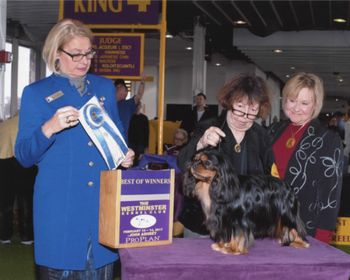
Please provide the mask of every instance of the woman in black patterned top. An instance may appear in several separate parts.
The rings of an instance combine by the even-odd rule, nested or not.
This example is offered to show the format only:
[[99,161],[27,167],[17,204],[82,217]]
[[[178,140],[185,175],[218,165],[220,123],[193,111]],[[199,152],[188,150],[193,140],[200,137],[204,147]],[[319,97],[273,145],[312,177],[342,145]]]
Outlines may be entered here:
[[270,133],[273,138],[273,149],[276,162],[278,175],[293,187],[300,202],[301,217],[305,224],[308,234],[324,242],[329,243],[336,225],[336,221],[340,204],[340,198],[342,182],[343,147],[340,137],[336,132],[322,125],[317,118],[323,106],[324,93],[323,84],[319,77],[310,73],[298,73],[287,82],[282,92],[282,105],[284,112],[289,119],[271,126]]

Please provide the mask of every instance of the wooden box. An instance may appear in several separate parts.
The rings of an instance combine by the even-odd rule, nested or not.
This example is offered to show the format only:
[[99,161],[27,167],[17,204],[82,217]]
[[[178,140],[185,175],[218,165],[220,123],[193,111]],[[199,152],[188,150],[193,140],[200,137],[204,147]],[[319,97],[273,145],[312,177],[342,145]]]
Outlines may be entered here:
[[112,248],[124,248],[163,245],[172,243],[173,210],[174,196],[174,169],[166,170],[130,170],[124,171],[120,170],[102,171],[101,176],[100,199],[99,228],[99,242],[102,244]]

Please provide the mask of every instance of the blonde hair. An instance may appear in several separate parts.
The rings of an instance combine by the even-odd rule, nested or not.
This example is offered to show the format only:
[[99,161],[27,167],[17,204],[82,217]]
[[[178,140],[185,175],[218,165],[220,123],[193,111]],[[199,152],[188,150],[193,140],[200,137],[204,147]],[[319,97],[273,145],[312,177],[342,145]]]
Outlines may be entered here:
[[42,53],[42,57],[50,71],[58,74],[59,67],[57,61],[57,53],[64,45],[70,41],[75,37],[85,37],[90,39],[92,43],[93,35],[90,29],[81,22],[77,20],[69,19],[63,19],[56,24],[50,31],[46,38],[43,49]]
[[175,138],[175,135],[179,133],[182,134],[183,138],[184,136],[184,141],[182,142],[187,143],[188,139],[188,135],[187,131],[181,128],[179,128],[175,130],[174,136]]
[[282,91],[282,106],[285,111],[285,105],[288,98],[296,98],[301,90],[304,88],[307,88],[312,91],[314,95],[315,109],[311,117],[314,119],[318,117],[321,111],[323,105],[324,95],[324,89],[322,80],[316,74],[308,73],[301,72],[296,74],[289,79],[285,85]]

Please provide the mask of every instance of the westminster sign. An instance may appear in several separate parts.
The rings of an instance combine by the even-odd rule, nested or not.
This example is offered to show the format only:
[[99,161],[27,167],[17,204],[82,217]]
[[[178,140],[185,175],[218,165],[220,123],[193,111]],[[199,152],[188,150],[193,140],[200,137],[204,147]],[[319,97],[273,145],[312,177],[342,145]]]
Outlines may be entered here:
[[172,243],[173,208],[174,206],[174,169],[168,170],[110,170],[101,172],[100,197],[99,228],[99,242],[112,248],[125,248],[164,245]]

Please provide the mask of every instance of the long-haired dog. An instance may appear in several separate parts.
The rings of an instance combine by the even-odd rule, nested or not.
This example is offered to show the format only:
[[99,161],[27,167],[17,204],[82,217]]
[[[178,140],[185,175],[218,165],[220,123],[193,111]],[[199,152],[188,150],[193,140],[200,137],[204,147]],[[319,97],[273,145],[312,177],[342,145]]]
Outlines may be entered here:
[[256,238],[270,237],[279,239],[280,243],[285,246],[292,246],[298,248],[306,248],[310,246],[306,239],[306,234],[303,223],[299,216],[299,206],[295,195],[290,186],[277,178],[265,175],[249,176],[237,176],[231,163],[225,156],[215,149],[199,152],[189,165],[184,177],[184,195],[197,197],[200,202],[206,218],[205,224],[214,243],[211,249],[228,254],[242,254],[247,253],[250,246]]

